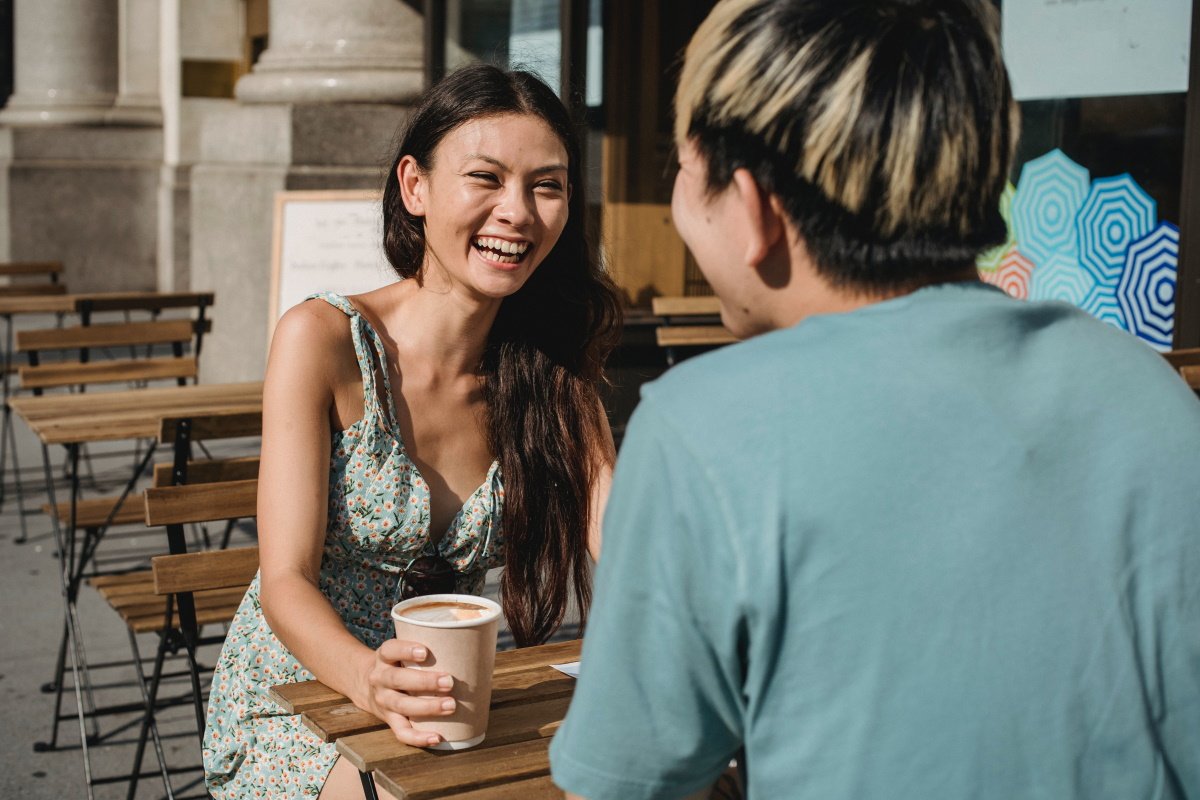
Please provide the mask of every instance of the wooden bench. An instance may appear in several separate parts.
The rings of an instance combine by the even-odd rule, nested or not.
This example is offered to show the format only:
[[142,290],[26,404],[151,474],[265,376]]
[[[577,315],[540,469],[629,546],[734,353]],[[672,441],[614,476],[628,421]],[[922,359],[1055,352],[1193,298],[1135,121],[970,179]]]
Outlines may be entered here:
[[664,348],[668,366],[675,365],[679,355],[678,348],[686,348],[697,351],[722,346],[737,341],[733,334],[720,323],[719,299],[715,297],[654,297],[652,301],[652,312],[663,320],[656,330],[656,340],[659,347]]
[[[60,295],[66,293],[66,285],[59,281],[63,271],[63,265],[56,261],[32,261],[28,262],[16,262],[0,263],[0,277],[7,277],[9,281],[0,286],[0,297],[46,295]],[[45,279],[41,281],[29,281],[25,279],[39,276]]]

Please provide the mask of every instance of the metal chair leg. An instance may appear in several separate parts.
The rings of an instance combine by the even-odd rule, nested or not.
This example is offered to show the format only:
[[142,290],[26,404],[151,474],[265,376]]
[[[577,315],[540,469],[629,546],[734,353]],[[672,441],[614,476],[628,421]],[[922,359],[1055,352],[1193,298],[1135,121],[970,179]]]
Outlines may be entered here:
[[58,730],[61,717],[61,709],[64,686],[65,666],[69,635],[68,624],[64,621],[53,681],[42,685],[41,689],[45,693],[54,693],[55,697],[52,720],[52,731],[48,741],[35,741],[34,746],[34,752],[45,752],[53,750],[57,747]]
[[[21,482],[19,458],[15,429],[11,417],[11,410],[5,403],[4,412],[4,433],[3,438],[0,442],[0,459],[4,452],[11,450],[12,471],[14,482],[14,493],[17,504],[17,511],[20,533],[14,542],[20,544],[25,543],[28,539],[23,487]],[[3,486],[4,467],[0,465],[0,487]]]
[[157,690],[161,679],[165,654],[165,632],[161,634],[156,653],[151,682],[147,681],[141,662],[136,636],[133,630],[129,629],[128,633],[140,690],[145,708],[134,758],[126,800],[134,800],[142,766],[147,738],[151,740],[159,766],[167,798],[173,800],[174,796],[166,760],[157,726],[156,713]]

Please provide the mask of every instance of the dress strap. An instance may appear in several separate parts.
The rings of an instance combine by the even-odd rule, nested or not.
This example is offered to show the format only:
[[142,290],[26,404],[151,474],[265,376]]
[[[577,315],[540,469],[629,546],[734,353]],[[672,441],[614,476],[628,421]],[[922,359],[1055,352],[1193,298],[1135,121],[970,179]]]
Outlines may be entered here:
[[[395,431],[399,430],[393,414],[394,404],[387,367],[386,352],[379,334],[355,306],[344,296],[331,292],[320,292],[305,299],[318,298],[337,308],[350,318],[353,343],[363,382],[365,415],[373,419],[378,419]],[[382,375],[386,408],[382,408],[376,381],[378,375]]]

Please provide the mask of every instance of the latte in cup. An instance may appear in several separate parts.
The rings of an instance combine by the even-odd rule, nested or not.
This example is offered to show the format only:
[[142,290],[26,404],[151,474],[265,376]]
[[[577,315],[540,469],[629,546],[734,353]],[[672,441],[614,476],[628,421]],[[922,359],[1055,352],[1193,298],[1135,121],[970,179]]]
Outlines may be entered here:
[[[457,706],[451,715],[430,717],[413,717],[409,720],[415,729],[437,733],[444,740],[431,748],[453,750],[471,748],[484,740],[489,717],[492,680],[498,625],[501,614],[500,606],[488,598],[458,594],[437,594],[410,598],[395,604],[391,613],[398,639],[423,644],[429,656],[421,663],[402,662],[403,666],[420,670],[429,669],[450,674],[455,681],[451,694]],[[437,694],[417,694],[414,696],[441,697]]]
[[465,620],[481,619],[492,614],[492,610],[476,604],[458,601],[439,601],[423,603],[406,607],[399,613],[402,617],[421,622],[451,622]]

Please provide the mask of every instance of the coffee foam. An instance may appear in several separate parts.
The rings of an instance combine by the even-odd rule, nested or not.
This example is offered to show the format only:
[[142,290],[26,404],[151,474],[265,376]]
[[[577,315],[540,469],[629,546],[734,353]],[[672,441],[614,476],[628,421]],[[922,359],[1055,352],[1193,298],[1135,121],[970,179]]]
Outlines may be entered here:
[[485,617],[490,613],[490,609],[477,605],[469,603],[449,601],[436,601],[411,606],[404,609],[400,612],[400,616],[420,622],[440,623],[479,619]]

